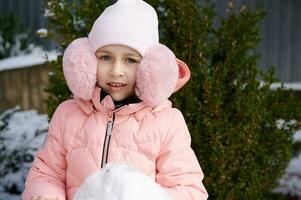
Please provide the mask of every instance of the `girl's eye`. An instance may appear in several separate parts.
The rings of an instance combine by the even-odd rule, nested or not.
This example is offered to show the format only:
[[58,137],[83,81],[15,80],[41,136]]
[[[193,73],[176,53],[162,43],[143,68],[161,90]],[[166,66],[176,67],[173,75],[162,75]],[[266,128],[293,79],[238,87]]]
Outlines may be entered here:
[[139,61],[135,59],[131,58],[127,58],[126,61],[127,62],[131,64],[134,63],[139,63]]
[[99,59],[103,61],[110,61],[111,59],[111,57],[107,55],[103,55],[105,56],[100,56]]

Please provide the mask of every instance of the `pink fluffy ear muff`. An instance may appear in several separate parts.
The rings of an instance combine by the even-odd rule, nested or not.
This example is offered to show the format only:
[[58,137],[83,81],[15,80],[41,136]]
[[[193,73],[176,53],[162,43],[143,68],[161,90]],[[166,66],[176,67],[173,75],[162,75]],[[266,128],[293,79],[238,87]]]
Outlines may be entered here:
[[168,98],[178,88],[176,88],[179,77],[179,69],[178,65],[177,60],[174,54],[169,48],[164,45],[160,44],[156,44],[149,48],[145,53],[138,67],[137,72],[136,84],[135,93],[142,101],[148,105],[153,106],[160,104],[163,100]]
[[[189,68],[187,66],[184,62],[176,58],[172,51],[167,47],[161,44],[156,44],[149,48],[144,55],[139,66],[138,65],[135,93],[142,101],[148,105],[153,106],[160,104],[163,100],[167,99],[172,93],[178,90],[189,80],[190,74]],[[63,70],[66,81],[69,88],[74,95],[75,96],[85,100],[91,100],[97,80],[97,60],[88,38],[79,38],[75,40],[67,47],[63,56]]]
[[92,99],[93,92],[97,81],[97,60],[96,56],[95,56],[88,38],[79,38],[70,43],[66,49],[63,56],[63,70],[66,81],[69,88],[74,95],[75,96],[85,100],[89,100]]

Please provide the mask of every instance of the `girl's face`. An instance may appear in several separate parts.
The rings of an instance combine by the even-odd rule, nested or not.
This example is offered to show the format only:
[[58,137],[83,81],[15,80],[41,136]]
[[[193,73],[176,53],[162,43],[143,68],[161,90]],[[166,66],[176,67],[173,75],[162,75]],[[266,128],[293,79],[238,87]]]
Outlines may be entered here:
[[125,46],[121,45],[108,45],[102,47],[97,50],[95,54],[98,59],[97,76],[97,85],[110,95],[115,101],[121,101],[134,94],[134,90],[136,81],[136,71],[139,64],[142,58],[139,53],[135,50]]

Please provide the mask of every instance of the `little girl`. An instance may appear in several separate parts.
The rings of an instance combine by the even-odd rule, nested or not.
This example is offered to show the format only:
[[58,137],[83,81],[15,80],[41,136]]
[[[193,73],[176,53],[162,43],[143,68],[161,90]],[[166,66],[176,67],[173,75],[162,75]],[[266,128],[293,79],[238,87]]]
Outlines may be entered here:
[[133,166],[156,181],[173,200],[205,200],[208,196],[202,183],[203,173],[194,153],[190,146],[191,138],[182,114],[178,109],[172,107],[168,97],[182,87],[189,80],[190,72],[186,64],[175,57],[172,51],[165,46],[159,43],[158,20],[155,10],[148,4],[141,0],[120,0],[108,7],[95,22],[87,38],[79,38],[72,42],[65,51],[63,59],[63,67],[65,78],[75,98],[61,103],[56,110],[50,122],[48,136],[44,145],[37,153],[35,159],[27,177],[25,189],[22,195],[22,200],[72,200],[75,192],[87,177],[101,168],[107,163]]

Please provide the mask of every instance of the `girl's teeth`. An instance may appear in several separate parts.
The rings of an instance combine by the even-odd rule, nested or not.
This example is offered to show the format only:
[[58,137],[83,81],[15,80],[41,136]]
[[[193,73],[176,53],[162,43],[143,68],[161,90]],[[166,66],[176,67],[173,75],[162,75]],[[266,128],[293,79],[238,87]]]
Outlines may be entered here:
[[118,87],[123,86],[123,84],[119,83],[110,83],[111,86]]

